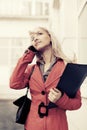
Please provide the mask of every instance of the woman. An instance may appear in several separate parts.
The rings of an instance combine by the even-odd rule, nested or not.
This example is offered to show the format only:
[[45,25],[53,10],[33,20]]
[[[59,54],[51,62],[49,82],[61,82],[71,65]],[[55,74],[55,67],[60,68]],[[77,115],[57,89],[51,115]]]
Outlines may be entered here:
[[[75,98],[72,99],[67,96],[66,94],[61,92],[60,90],[56,89],[56,86],[59,81],[62,74],[65,68],[65,63],[70,62],[70,60],[68,60],[61,50],[60,44],[58,43],[56,39],[51,32],[47,32],[49,31],[44,28],[40,27],[31,32],[30,31],[31,41],[32,45],[30,46],[24,54],[19,60],[17,65],[16,68],[15,68],[10,80],[10,87],[14,89],[22,89],[24,88],[26,83],[29,83],[30,87],[30,91],[32,99],[32,102],[30,112],[28,115],[25,125],[25,129],[28,130],[36,130],[34,129],[41,130],[54,130],[52,129],[59,130],[68,130],[68,126],[66,114],[66,110],[75,110],[80,108],[81,104],[81,97],[79,89],[75,97]],[[47,107],[42,107],[41,106],[40,113],[38,113],[39,107],[42,102],[45,106],[47,106],[48,105],[50,101],[56,104],[57,106],[58,107],[54,108],[48,110],[48,115],[46,115],[46,108]],[[38,57],[37,58],[37,60],[34,66],[34,69],[30,79],[30,81],[28,81],[28,78],[32,68],[30,64],[32,63],[34,56]],[[41,116],[40,114],[41,112],[44,116]]]

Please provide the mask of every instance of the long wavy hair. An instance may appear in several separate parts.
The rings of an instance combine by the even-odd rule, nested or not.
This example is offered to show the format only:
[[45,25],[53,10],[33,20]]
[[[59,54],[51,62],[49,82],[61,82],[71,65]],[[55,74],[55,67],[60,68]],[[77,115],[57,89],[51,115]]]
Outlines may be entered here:
[[[69,62],[74,62],[72,60],[65,55],[63,51],[59,42],[53,32],[43,27],[37,27],[45,31],[46,33],[47,31],[47,33],[51,38],[51,42],[53,54],[54,56],[60,58],[66,62],[68,63]],[[41,54],[38,53],[36,56],[39,60],[41,58]]]

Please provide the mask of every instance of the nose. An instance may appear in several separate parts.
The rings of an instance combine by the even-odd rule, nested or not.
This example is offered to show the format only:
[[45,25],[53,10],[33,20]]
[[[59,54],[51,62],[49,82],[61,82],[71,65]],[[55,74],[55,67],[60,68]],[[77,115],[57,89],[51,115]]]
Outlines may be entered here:
[[38,39],[37,36],[34,36],[34,39],[33,39],[35,43]]

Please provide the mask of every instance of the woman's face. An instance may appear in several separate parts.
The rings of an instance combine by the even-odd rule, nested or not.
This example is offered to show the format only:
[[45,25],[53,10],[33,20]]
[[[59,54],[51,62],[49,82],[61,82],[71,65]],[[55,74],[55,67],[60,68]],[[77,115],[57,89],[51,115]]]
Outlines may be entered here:
[[46,49],[49,45],[50,47],[50,42],[51,40],[50,36],[45,30],[41,28],[37,28],[37,30],[36,28],[34,32],[30,32],[31,40],[33,46],[39,51]]

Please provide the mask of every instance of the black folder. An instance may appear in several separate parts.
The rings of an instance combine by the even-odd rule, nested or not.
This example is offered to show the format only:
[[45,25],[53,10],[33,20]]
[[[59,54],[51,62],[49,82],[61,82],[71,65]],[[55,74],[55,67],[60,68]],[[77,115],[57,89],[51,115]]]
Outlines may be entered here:
[[[78,89],[79,89],[81,85],[85,79],[87,75],[87,64],[80,64],[68,63],[66,66],[66,67],[60,79],[59,83],[58,83],[56,88],[57,88],[61,91],[67,94],[70,98],[74,98]],[[51,108],[57,107],[54,103],[50,102],[48,106],[49,110]]]

